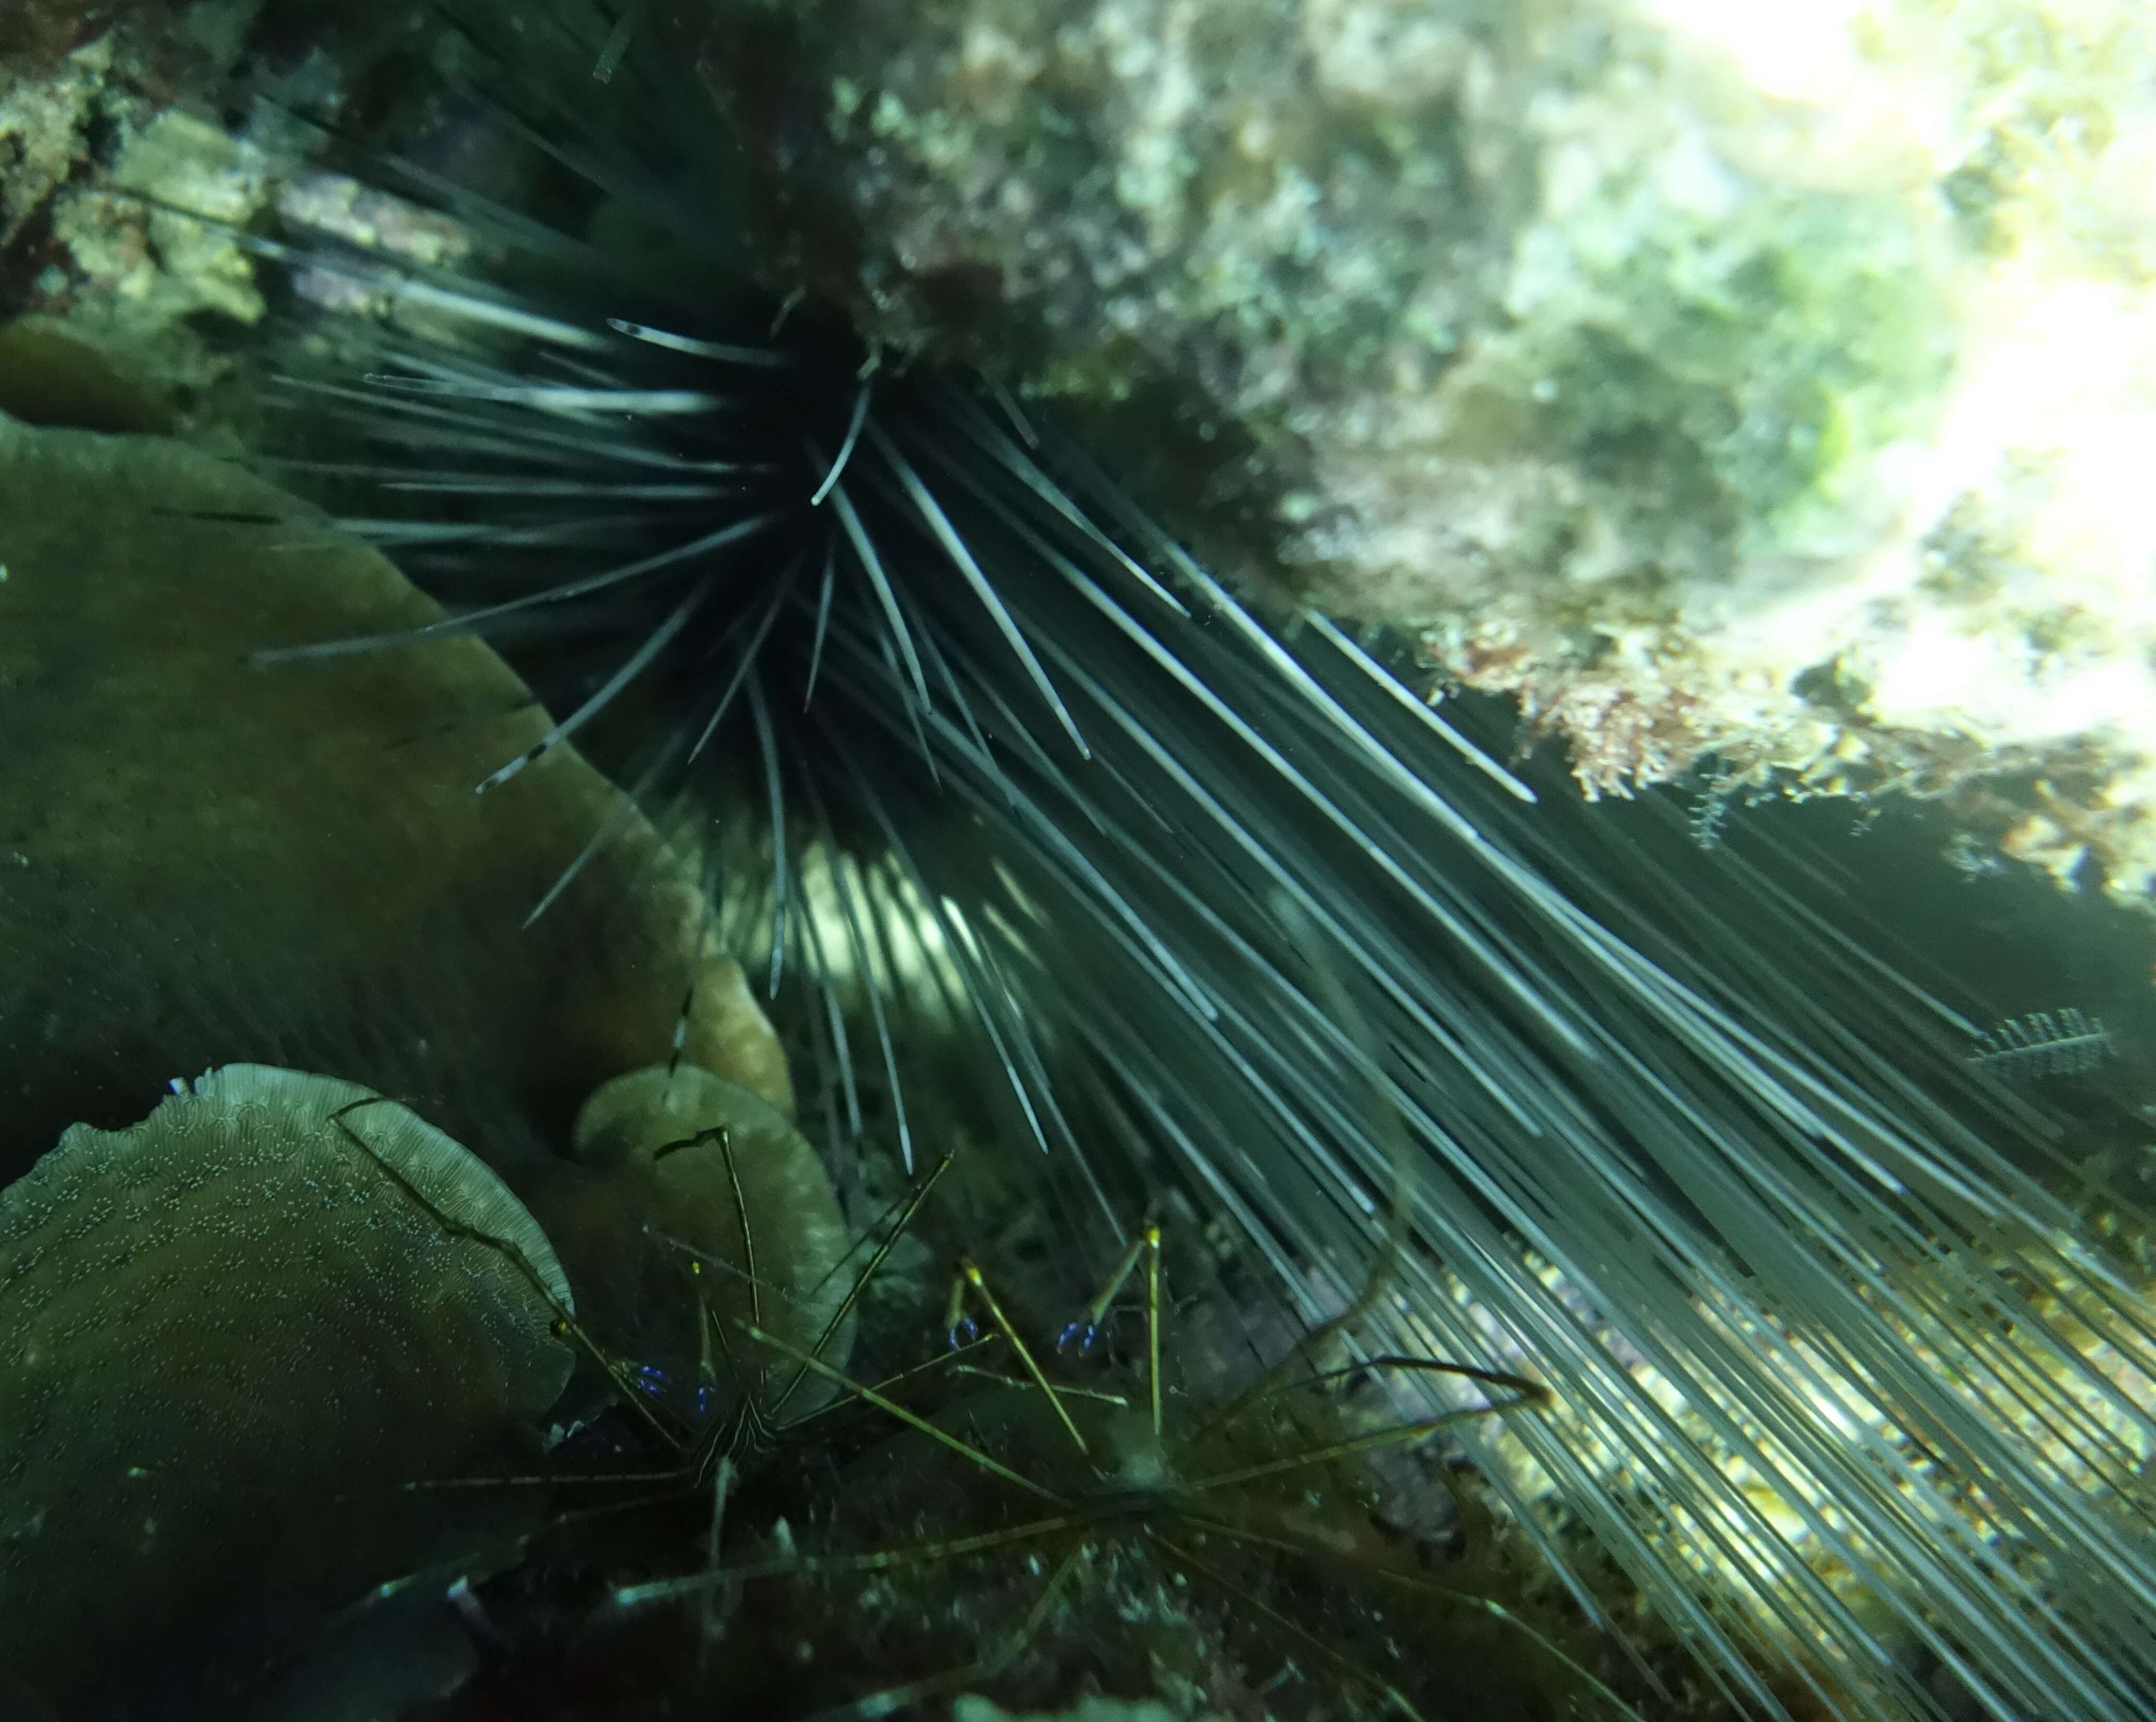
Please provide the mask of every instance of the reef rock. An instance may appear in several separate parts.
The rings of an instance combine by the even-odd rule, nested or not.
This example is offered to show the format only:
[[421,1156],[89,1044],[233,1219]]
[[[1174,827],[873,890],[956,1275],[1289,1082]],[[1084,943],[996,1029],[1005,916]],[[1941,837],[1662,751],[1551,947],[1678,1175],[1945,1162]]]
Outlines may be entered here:
[[[0,316],[28,314],[43,336],[60,336],[124,378],[132,402],[121,417],[79,401],[54,421],[116,429],[162,428],[184,419],[223,424],[245,407],[227,385],[235,371],[234,332],[261,320],[264,306],[237,233],[270,197],[269,157],[258,145],[228,136],[221,121],[234,77],[250,59],[250,36],[264,0],[9,0],[0,7]],[[39,392],[21,387],[19,354],[0,353],[0,410],[41,418]]]
[[[665,8],[748,142],[756,212],[781,272],[836,299],[890,345],[954,352],[1105,425],[1142,489],[1212,560],[1266,598],[1409,628],[1443,677],[1515,696],[1532,719],[1565,736],[1590,793],[1656,782],[1715,755],[1721,776],[1817,791],[1952,791],[2004,770],[2029,774],[2058,837],[2038,859],[2066,879],[2093,858],[2115,892],[2138,897],[2156,875],[2156,532],[2133,469],[2156,428],[2156,23],[2142,0],[1857,0],[1794,8],[1667,0],[944,0],[898,9],[862,0],[680,0]],[[1962,805],[1995,838],[2018,817],[1973,797]]]

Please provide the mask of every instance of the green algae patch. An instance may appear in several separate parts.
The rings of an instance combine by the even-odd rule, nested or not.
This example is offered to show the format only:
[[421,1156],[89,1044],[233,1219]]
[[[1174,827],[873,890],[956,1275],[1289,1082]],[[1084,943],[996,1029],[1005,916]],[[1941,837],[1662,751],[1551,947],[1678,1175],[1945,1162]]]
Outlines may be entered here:
[[[1892,208],[1860,198],[1819,193],[1748,197],[1726,224],[1659,210],[1640,223],[1615,197],[1602,213],[1605,233],[1583,212],[1527,238],[1507,302],[1519,325],[1490,338],[1490,372],[1517,406],[1518,453],[1566,458],[1589,485],[1627,488],[1637,507],[1628,533],[1642,556],[1710,586],[1753,558],[1840,554],[1855,530],[1851,514],[1887,450],[1935,429],[1952,365],[1951,312],[1938,274]],[[1716,526],[1711,551],[1693,538],[1702,519]]]

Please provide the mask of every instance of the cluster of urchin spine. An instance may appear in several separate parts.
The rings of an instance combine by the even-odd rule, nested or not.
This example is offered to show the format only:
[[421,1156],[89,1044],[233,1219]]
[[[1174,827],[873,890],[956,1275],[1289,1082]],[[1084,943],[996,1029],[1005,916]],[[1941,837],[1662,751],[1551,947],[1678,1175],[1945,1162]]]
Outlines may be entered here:
[[[1922,1702],[1892,1669],[1895,1648],[1914,1645],[1998,1715],[2131,1716],[2147,1694],[2156,1571],[2120,1518],[2002,1423],[2002,1401],[2080,1430],[2089,1396],[2135,1415],[1971,1238],[2010,1231],[2053,1292],[2123,1313],[2130,1294],[2068,1248],[2075,1218],[1997,1145],[1999,1123],[1963,1104],[1954,1026],[1759,872],[1733,897],[1687,905],[1626,871],[1622,838],[1545,802],[1435,713],[1374,641],[1320,615],[1259,617],[1192,561],[1093,459],[993,389],[862,353],[842,329],[783,317],[742,282],[721,306],[707,288],[737,268],[698,169],[721,148],[651,56],[619,51],[613,20],[565,7],[551,68],[608,64],[608,99],[570,98],[482,32],[468,38],[459,123],[520,127],[588,188],[535,220],[404,159],[369,171],[463,221],[516,282],[436,275],[302,238],[295,254],[390,305],[358,381],[302,386],[376,448],[324,476],[369,487],[371,526],[454,614],[431,633],[480,633],[518,651],[560,717],[539,749],[634,726],[620,770],[637,798],[685,822],[753,819],[759,838],[711,839],[715,893],[752,926],[775,996],[790,979],[834,1120],[858,1128],[867,1072],[880,1071],[903,1150],[909,1034],[955,1024],[995,1097],[986,1110],[1096,1258],[1109,1259],[1168,1183],[1232,1229],[1300,1320],[1323,1320],[1384,1250],[1396,1170],[1409,1166],[1394,1342],[1543,1375],[1568,1415],[1509,1428],[1557,1495],[1740,1694],[1773,1705],[1753,1666],[1804,1646],[1854,1714]],[[1460,1438],[1560,1571],[1565,1551],[1491,1435]],[[661,238],[638,266],[573,229],[601,203],[638,212]],[[1860,1612],[1791,1545],[1789,1520],[1858,1576]],[[1733,1612],[1702,1602],[1698,1572],[1748,1599]]]

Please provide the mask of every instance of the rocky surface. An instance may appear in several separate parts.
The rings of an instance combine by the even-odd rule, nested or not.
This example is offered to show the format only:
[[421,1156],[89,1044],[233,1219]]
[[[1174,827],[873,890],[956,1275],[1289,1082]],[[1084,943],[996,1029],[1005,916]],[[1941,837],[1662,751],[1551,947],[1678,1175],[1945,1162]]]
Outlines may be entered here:
[[[750,141],[757,213],[783,271],[838,300],[891,346],[958,353],[1111,429],[1144,489],[1215,561],[1265,597],[1410,627],[1445,679],[1507,693],[1569,743],[1589,792],[1619,791],[1707,766],[1717,780],[1821,792],[1954,792],[2009,851],[2137,897],[2156,874],[2153,530],[2133,505],[2129,451],[2156,436],[2155,33],[2128,0],[1855,0],[1788,15],[1669,0],[1563,0],[1497,9],[1463,0],[927,0],[920,6],[678,0],[665,13]],[[1979,787],[2002,771],[2020,776],[2011,797]]]
[[[228,135],[218,96],[244,54],[261,0],[204,0],[191,7],[44,8],[34,50],[0,56],[0,317],[21,319],[8,332],[9,372],[126,377],[129,402],[101,401],[108,428],[162,428],[194,414],[230,373],[234,335],[259,320],[264,310],[249,260],[234,239],[269,195],[265,153]],[[44,396],[0,380],[0,409],[41,413]]]

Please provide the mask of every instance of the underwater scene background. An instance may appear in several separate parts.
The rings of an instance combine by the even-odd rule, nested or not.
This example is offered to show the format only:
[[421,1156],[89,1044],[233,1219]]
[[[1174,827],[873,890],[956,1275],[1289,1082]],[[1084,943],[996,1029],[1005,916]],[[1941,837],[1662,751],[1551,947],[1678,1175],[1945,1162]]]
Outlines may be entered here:
[[1472,8],[1443,0],[1105,0],[1080,6],[464,0],[444,8],[21,3],[0,16],[0,1714],[11,1717],[755,1715],[2139,1717],[2156,1694],[2149,1236],[2156,961],[2145,853],[2156,583],[2119,450],[2148,447],[2146,28],[2129,8],[1854,4],[1766,42],[1674,3]]

